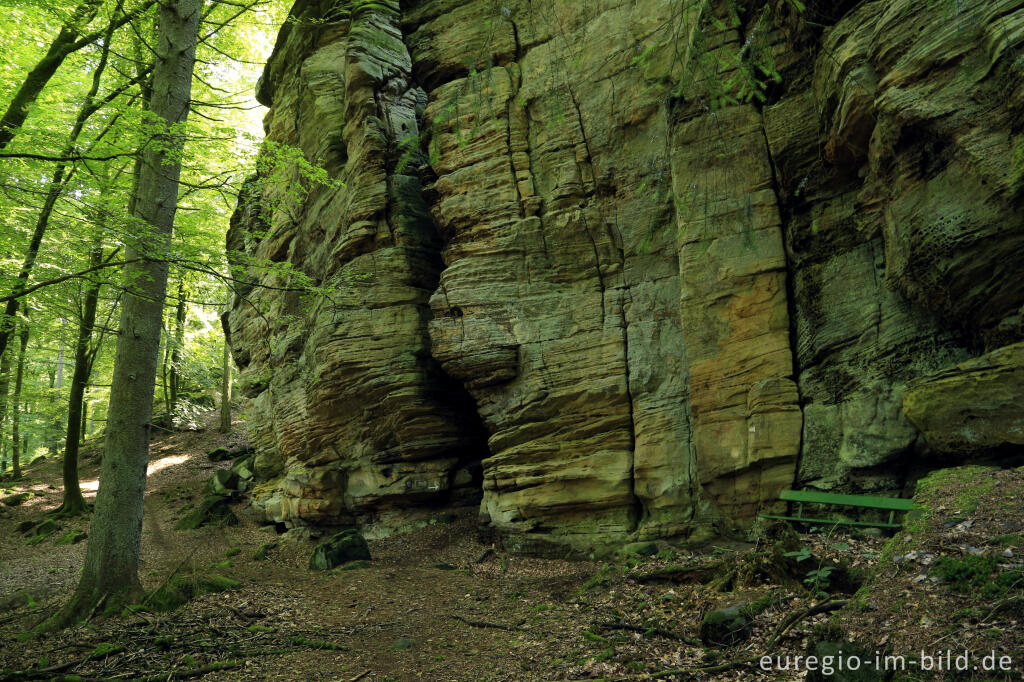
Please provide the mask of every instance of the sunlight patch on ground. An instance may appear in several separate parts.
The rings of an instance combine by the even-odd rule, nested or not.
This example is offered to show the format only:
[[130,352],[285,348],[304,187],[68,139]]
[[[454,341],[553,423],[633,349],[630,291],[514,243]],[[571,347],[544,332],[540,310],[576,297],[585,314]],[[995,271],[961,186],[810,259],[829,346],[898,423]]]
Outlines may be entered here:
[[182,455],[168,456],[155,461],[151,461],[147,470],[147,476],[150,476],[157,472],[170,466],[183,463],[189,459],[189,455]]
[[[147,469],[147,477],[168,467],[183,463],[189,459],[189,455],[176,455],[166,457],[150,462]],[[99,482],[97,478],[80,482],[80,486],[83,492],[91,492],[95,493],[98,489]]]

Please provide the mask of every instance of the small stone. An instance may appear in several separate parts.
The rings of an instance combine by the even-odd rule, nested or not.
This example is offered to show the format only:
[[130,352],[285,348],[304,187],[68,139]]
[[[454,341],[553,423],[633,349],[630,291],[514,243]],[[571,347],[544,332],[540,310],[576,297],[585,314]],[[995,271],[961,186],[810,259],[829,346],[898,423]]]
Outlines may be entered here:
[[747,640],[751,634],[751,630],[748,620],[740,613],[746,605],[735,605],[730,607],[713,611],[707,614],[701,623],[700,632],[701,641],[707,646],[733,646]]
[[409,649],[414,646],[415,642],[413,640],[405,638],[399,638],[389,646],[389,649],[395,651],[400,651]]
[[269,551],[277,547],[277,543],[264,543],[254,554],[252,559],[259,560],[263,560],[267,558]]

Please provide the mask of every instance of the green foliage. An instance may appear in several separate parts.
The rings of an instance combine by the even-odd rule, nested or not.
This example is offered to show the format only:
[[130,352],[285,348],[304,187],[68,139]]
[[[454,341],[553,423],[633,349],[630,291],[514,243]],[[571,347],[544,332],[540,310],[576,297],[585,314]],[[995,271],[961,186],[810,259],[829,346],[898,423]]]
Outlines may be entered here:
[[[828,589],[830,582],[830,576],[834,572],[836,567],[831,565],[825,565],[820,561],[817,567],[808,571],[803,581],[814,592],[822,591]],[[814,555],[808,547],[803,546],[798,550],[784,553],[783,556],[794,558],[799,562],[813,558]],[[848,545],[834,545],[837,549],[843,546],[849,549]]]
[[[275,31],[288,9],[283,0],[271,0],[240,13],[233,3],[212,3],[205,13],[193,91],[194,111],[188,122],[167,128],[144,109],[145,94],[139,87],[155,41],[154,8],[139,20],[113,31],[104,68],[103,42],[97,41],[68,56],[42,94],[6,151],[58,157],[66,146],[76,153],[106,159],[68,166],[59,185],[52,183],[56,162],[40,158],[0,159],[0,181],[6,190],[0,198],[0,296],[10,292],[48,189],[58,192],[29,283],[65,278],[25,297],[18,319],[32,329],[24,366],[24,387],[18,406],[23,462],[42,454],[57,456],[63,448],[73,359],[84,294],[95,282],[102,285],[96,328],[89,343],[92,388],[86,394],[85,436],[99,435],[105,423],[120,294],[123,287],[118,267],[103,268],[82,277],[68,277],[89,267],[93,246],[99,247],[102,260],[118,264],[129,245],[145,256],[170,257],[172,283],[188,278],[188,325],[174,366],[191,394],[178,403],[173,420],[177,426],[193,427],[220,379],[221,332],[217,314],[226,297],[223,242],[238,189],[254,158],[261,131],[260,112],[248,103]],[[132,187],[133,154],[142,147],[167,151],[184,162],[172,253],[157,253],[147,228],[131,217],[128,209]],[[69,16],[70,5],[15,3],[7,7],[9,20],[0,25],[0,42],[9,48],[0,67],[0,106],[5,106]],[[95,16],[82,30],[102,29],[109,18],[139,3],[99,0]],[[100,106],[88,116],[76,141],[68,137],[94,79]],[[10,443],[12,419],[1,420],[3,441]]]

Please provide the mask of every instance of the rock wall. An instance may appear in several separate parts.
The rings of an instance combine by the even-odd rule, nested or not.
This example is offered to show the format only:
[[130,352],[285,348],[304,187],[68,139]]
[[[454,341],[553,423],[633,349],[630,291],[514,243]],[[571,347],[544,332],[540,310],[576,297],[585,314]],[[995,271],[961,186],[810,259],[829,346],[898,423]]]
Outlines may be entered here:
[[[265,160],[240,203],[228,239],[229,256],[242,274],[229,318],[235,359],[242,368],[261,483],[253,499],[270,519],[291,524],[359,522],[386,531],[452,504],[479,504],[481,523],[515,550],[585,549],[631,539],[705,535],[748,523],[790,485],[894,492],[920,463],[1023,449],[1020,413],[1024,244],[1024,1],[810,3],[802,14],[780,0],[738,13],[733,4],[668,0],[418,0],[299,0],[282,31],[258,92],[269,110]],[[312,295],[293,290],[288,271],[302,272],[317,287]]]

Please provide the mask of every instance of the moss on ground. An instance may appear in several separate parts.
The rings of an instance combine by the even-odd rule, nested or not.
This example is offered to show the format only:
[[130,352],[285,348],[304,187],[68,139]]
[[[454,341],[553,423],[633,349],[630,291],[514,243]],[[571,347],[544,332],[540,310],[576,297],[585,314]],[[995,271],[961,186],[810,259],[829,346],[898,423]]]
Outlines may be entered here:
[[223,592],[240,588],[240,583],[230,578],[214,574],[200,574],[189,575],[175,574],[167,583],[148,593],[143,603],[151,610],[165,612],[174,610],[183,605],[192,599],[203,594]]

